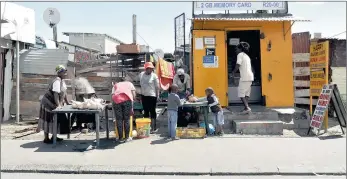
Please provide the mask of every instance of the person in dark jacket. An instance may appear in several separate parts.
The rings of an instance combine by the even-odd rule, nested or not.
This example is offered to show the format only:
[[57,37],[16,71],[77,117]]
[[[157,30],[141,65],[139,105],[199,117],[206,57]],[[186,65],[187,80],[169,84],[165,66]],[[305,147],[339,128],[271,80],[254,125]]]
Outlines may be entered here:
[[222,108],[219,103],[219,101],[217,97],[214,92],[214,90],[210,87],[205,90],[206,95],[206,99],[210,108],[211,112],[212,112],[214,117],[214,125],[216,129],[216,134],[218,135],[222,135],[224,134],[223,130],[224,120],[224,116]]

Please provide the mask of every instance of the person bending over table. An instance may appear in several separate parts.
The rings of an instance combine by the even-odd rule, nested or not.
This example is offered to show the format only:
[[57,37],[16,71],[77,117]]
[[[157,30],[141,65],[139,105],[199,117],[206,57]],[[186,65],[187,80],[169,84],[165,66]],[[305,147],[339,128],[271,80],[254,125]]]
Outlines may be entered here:
[[[58,76],[50,83],[47,91],[41,100],[40,105],[39,120],[37,130],[37,132],[44,131],[44,138],[43,142],[47,144],[52,144],[53,140],[49,138],[49,133],[53,133],[53,116],[52,110],[63,107],[65,100],[65,104],[69,105],[67,98],[66,92],[67,88],[65,83],[63,79],[64,79],[67,73],[67,69],[62,65],[58,65],[55,70]],[[64,113],[62,114],[57,114],[58,130],[58,134],[66,134],[70,131],[67,117]],[[57,137],[57,141],[62,141],[63,139]]]
[[[133,138],[129,137],[130,129],[130,118],[132,114],[133,116],[133,101],[136,96],[136,90],[134,86],[131,82],[126,81],[122,81],[115,84],[112,90],[112,99],[113,103],[114,115],[116,118],[116,124],[120,141],[121,142],[127,141],[128,142],[132,140],[132,139]],[[122,138],[123,134],[123,124],[124,122],[125,134],[125,139]]]

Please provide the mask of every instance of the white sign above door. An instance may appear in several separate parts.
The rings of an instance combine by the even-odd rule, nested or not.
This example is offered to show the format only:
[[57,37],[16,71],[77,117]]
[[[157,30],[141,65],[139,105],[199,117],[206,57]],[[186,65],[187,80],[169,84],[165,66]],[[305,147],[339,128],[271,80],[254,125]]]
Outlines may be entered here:
[[249,10],[285,10],[285,1],[255,1],[251,2],[243,1],[238,2],[236,1],[228,1],[216,2],[200,1],[196,1],[198,2],[194,2],[194,10],[197,11],[223,11],[228,10],[232,11]]

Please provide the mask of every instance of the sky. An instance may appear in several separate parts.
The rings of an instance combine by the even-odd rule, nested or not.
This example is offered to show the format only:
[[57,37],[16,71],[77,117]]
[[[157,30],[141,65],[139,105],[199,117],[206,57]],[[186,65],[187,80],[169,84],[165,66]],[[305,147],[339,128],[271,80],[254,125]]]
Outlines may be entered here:
[[[52,7],[59,10],[61,18],[60,22],[57,27],[58,31],[58,41],[64,41],[68,42],[68,37],[63,35],[62,32],[106,33],[127,43],[132,43],[132,15],[137,14],[137,31],[140,36],[136,36],[138,44],[148,44],[152,50],[157,49],[161,49],[167,52],[173,52],[175,43],[174,34],[174,18],[184,12],[189,19],[192,13],[192,2],[16,2],[16,3],[35,10],[36,34],[47,39],[52,39],[52,29],[43,21],[43,13],[47,8]],[[310,31],[312,35],[315,32],[321,32],[323,37],[331,37],[342,32],[346,31],[346,2],[289,2],[289,14],[311,20],[313,22],[296,22],[292,28],[292,33]],[[346,32],[334,37],[346,39]],[[190,21],[186,20],[187,33],[190,27]]]

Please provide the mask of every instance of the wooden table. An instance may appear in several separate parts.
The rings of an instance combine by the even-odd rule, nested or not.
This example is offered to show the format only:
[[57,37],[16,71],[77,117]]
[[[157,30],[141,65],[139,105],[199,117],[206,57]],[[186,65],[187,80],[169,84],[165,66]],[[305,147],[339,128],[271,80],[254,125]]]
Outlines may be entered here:
[[[56,145],[57,135],[57,129],[58,125],[57,116],[58,113],[63,113],[72,114],[74,113],[95,114],[96,132],[96,144],[97,148],[99,146],[99,142],[100,122],[100,118],[99,116],[102,111],[105,111],[106,124],[106,128],[107,138],[109,138],[109,132],[108,115],[107,110],[103,110],[105,109],[105,106],[100,110],[79,109],[73,109],[71,105],[66,105],[59,109],[52,110],[53,115],[54,113],[53,120],[53,145]],[[71,119],[69,116],[69,130],[71,130]],[[70,138],[70,131],[67,135],[68,139]]]

